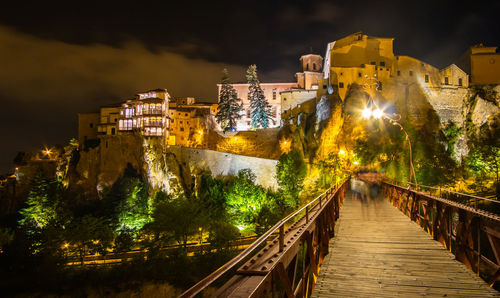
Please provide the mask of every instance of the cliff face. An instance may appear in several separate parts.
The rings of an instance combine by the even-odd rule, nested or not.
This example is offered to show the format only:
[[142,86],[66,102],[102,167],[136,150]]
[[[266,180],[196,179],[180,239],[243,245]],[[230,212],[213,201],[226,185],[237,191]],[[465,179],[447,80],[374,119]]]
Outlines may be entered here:
[[181,167],[173,155],[165,152],[163,147],[159,144],[159,140],[147,140],[137,135],[121,135],[117,136],[107,137],[102,139],[100,145],[87,151],[80,152],[80,158],[73,175],[70,179],[70,186],[78,189],[89,195],[98,195],[106,188],[110,187],[123,172],[129,164],[148,180],[153,189],[160,189],[168,193],[177,193],[183,189],[184,182]]
[[110,187],[123,173],[128,164],[138,171],[146,180],[153,191],[161,190],[169,194],[176,195],[191,190],[198,174],[203,171],[209,171],[213,176],[236,175],[239,170],[250,169],[257,175],[257,183],[267,188],[277,189],[277,185],[275,176],[276,160],[259,158],[204,149],[199,149],[175,146],[163,146],[161,138],[143,138],[137,135],[121,135],[103,139],[98,147],[80,153],[80,158],[70,180],[70,187],[76,188],[88,196],[97,196],[106,188]]
[[[432,166],[431,159],[436,158],[436,151],[444,161],[446,153],[459,164],[469,154],[469,138],[471,131],[478,132],[481,126],[488,125],[490,129],[498,129],[500,125],[500,115],[499,102],[500,86],[493,86],[466,88],[449,86],[441,87],[429,87],[417,81],[409,82],[395,78],[384,82],[383,89],[373,92],[372,98],[375,104],[391,116],[393,112],[401,115],[400,123],[409,131],[413,143],[414,155],[417,166]],[[375,132],[382,132],[381,137],[391,126],[389,121],[379,120],[364,121],[361,117],[361,112],[371,100],[364,87],[354,84],[349,89],[344,100],[340,102],[336,89],[332,95],[324,95],[318,99],[315,113],[308,114],[308,120],[302,122],[296,121],[284,130],[293,141],[293,148],[301,150],[307,158],[314,162],[325,160],[330,153],[337,153],[345,149],[349,151],[355,147],[358,140],[367,139]],[[406,159],[407,145],[402,138],[399,156]],[[378,152],[383,162],[391,159],[388,152]],[[315,141],[317,145],[313,150],[308,150]],[[314,140],[307,139],[309,135],[314,135]],[[306,123],[314,123],[313,127]]]

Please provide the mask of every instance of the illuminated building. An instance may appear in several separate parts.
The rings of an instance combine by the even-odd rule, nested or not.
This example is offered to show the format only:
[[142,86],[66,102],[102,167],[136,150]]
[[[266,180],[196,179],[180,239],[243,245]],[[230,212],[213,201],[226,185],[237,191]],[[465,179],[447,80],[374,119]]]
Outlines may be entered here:
[[120,113],[121,106],[120,102],[116,104],[112,104],[103,106],[100,107],[100,120],[97,126],[97,135],[99,136],[108,135],[106,136],[113,135],[117,135],[117,125]]
[[[279,127],[281,118],[281,92],[293,88],[297,88],[297,83],[293,82],[288,83],[259,83],[262,89],[265,97],[271,107],[271,118],[268,125],[269,128]],[[246,83],[235,83],[231,84],[237,93],[237,97],[242,99],[243,109],[240,113],[241,117],[237,120],[237,124],[236,126],[238,131],[246,131],[251,129],[251,116],[250,101],[248,98],[248,91],[250,84]],[[217,84],[218,90],[218,99],[220,96],[221,84]]]
[[473,85],[496,84],[500,84],[500,53],[496,53],[497,47],[490,47],[480,44],[471,47],[464,53],[459,62],[459,66],[470,75],[470,84]]
[[467,74],[455,65],[451,65],[441,70],[417,59],[406,56],[395,56],[393,52],[393,38],[370,37],[359,32],[328,44],[324,66],[324,76],[320,86],[318,95],[337,92],[341,99],[344,99],[351,85],[356,84],[363,87],[371,77],[378,82],[377,90],[382,91],[384,86],[390,82],[398,82],[406,84],[417,83],[423,88],[443,88],[456,87],[467,88],[469,83]]
[[160,137],[164,136],[165,128],[167,125],[166,115],[168,114],[169,102],[170,97],[166,89],[158,89],[136,94],[136,98],[132,100],[128,100],[121,105],[119,114],[118,129],[119,133],[125,133],[134,131],[141,133],[145,136],[152,137]]
[[169,123],[166,141],[168,145],[177,145],[181,146],[206,148],[208,145],[208,139],[209,131],[216,129],[217,125],[214,117],[217,110],[217,104],[209,103],[197,102],[195,98],[189,97],[178,98],[170,102],[169,108],[168,119]]
[[293,114],[292,109],[300,106],[304,103],[316,98],[317,94],[318,85],[323,76],[322,67],[323,58],[319,55],[315,54],[302,55],[300,59],[302,70],[301,72],[296,73],[297,83],[297,87],[281,92],[281,116],[284,121],[288,119]]

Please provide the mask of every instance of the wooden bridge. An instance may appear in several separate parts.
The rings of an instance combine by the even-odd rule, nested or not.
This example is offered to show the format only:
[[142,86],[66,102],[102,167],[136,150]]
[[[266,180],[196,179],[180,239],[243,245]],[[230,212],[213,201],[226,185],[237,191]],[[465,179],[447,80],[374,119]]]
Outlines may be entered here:
[[477,203],[471,207],[426,193],[386,182],[381,183],[381,189],[367,187],[369,182],[352,181],[352,191],[347,190],[351,184],[349,180],[331,189],[278,223],[252,245],[228,263],[183,294],[182,297],[192,297],[201,293],[221,297],[330,297],[338,296],[359,297],[424,296],[499,297],[499,292],[490,287],[500,277],[500,217],[477,208]]

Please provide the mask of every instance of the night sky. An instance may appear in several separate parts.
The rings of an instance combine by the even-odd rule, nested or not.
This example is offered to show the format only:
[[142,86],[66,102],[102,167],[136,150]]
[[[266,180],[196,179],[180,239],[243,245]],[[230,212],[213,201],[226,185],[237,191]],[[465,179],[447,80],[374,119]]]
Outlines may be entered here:
[[473,1],[467,6],[461,6],[459,1],[276,1],[246,2],[232,1],[180,1],[142,2],[132,3],[124,1],[103,4],[90,1],[67,1],[57,5],[50,1],[3,1],[0,5],[0,101],[2,105],[0,121],[0,173],[10,172],[16,152],[41,149],[43,145],[64,144],[72,137],[77,137],[77,113],[96,111],[100,105],[118,102],[133,97],[136,92],[157,88],[167,88],[173,97],[192,96],[209,101],[216,101],[216,84],[220,78],[222,67],[227,66],[235,81],[243,81],[245,68],[250,64],[257,64],[261,81],[294,81],[294,73],[299,70],[299,56],[310,51],[324,55],[327,43],[359,31],[372,36],[393,37],[395,54],[413,56],[440,68],[454,62],[469,46],[479,43],[500,46],[499,10],[500,1]]

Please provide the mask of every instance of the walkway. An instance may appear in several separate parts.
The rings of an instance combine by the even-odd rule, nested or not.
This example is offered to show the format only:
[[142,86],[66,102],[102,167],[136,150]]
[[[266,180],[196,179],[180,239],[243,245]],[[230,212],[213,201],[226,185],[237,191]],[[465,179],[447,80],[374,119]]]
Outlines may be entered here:
[[392,297],[396,296],[413,297],[417,296],[462,297],[500,297],[499,293],[491,288],[464,265],[454,259],[452,254],[386,200],[382,198],[364,198],[356,197],[348,193],[341,211],[336,235],[329,243],[329,253],[324,259],[312,297]]

